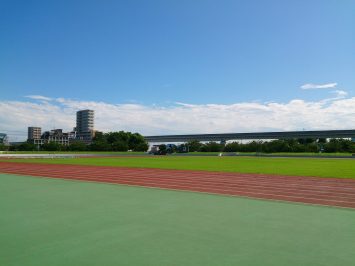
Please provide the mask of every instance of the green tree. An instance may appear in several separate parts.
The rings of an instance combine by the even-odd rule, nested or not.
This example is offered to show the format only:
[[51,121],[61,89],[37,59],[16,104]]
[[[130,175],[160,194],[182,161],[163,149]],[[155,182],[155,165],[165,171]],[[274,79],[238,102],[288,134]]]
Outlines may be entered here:
[[263,144],[263,151],[268,153],[281,152],[291,152],[292,150],[288,142],[284,140],[271,140],[273,141],[265,142]]
[[84,142],[80,141],[73,141],[75,142],[71,142],[68,148],[69,150],[74,151],[83,151],[87,150],[88,147],[87,146]]
[[128,144],[124,141],[120,140],[118,140],[116,141],[111,144],[112,148],[112,151],[119,151],[123,152],[128,150]]
[[46,151],[60,151],[64,149],[63,145],[60,144],[55,142],[49,142],[44,144],[43,143],[42,149]]
[[33,151],[37,150],[36,144],[35,146],[33,143],[27,142],[25,142],[17,146],[17,150],[22,151]]
[[120,131],[118,132],[110,132],[105,134],[108,143],[113,144],[115,142],[119,141],[124,142],[128,144],[129,138],[131,133],[129,132]]
[[232,143],[227,143],[224,148],[224,151],[227,152],[236,152],[240,151],[240,144],[237,142],[230,142]]
[[299,138],[298,141],[300,144],[307,144],[314,143],[316,140],[312,138]]
[[210,142],[208,143],[207,143],[201,146],[200,149],[201,152],[221,152],[223,150],[224,146],[224,145],[216,143],[217,142]]
[[161,144],[160,146],[159,144],[159,153],[160,155],[164,155],[167,154],[167,146],[165,144]]
[[8,150],[8,146],[7,146],[2,143],[0,143],[0,151],[3,151]]
[[104,142],[107,141],[106,136],[103,132],[96,132],[94,138],[93,137],[93,142],[98,141]]
[[94,140],[96,141],[92,141],[94,142],[89,146],[90,150],[95,151],[110,151],[111,149],[111,145],[106,142],[108,141],[102,140]]
[[143,143],[136,144],[135,149],[134,147],[134,151],[139,152],[145,152],[147,151],[149,147],[148,143],[145,142]]
[[199,151],[202,145],[202,143],[196,140],[192,140],[192,141],[187,142],[187,145],[189,149],[189,152],[194,152]]
[[146,151],[148,148],[148,144],[142,135],[141,135],[137,133],[131,134],[131,133],[129,134],[128,145],[129,149],[135,151]]
[[187,153],[189,152],[188,148],[189,148],[187,144],[181,144],[177,146],[176,152],[179,153]]
[[315,153],[319,151],[319,145],[318,147],[317,143],[312,143],[305,145],[305,150],[306,152],[310,152]]

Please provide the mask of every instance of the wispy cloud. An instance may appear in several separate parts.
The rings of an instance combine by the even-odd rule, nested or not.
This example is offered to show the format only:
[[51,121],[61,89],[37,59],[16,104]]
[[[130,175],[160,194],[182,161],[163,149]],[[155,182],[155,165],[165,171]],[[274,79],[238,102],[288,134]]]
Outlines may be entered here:
[[24,97],[36,100],[48,101],[52,101],[54,99],[40,95],[28,95]]
[[307,83],[307,84],[302,85],[300,88],[304,90],[323,89],[328,89],[335,88],[337,85],[337,83],[318,84]]
[[345,98],[348,94],[349,93],[343,90],[334,90],[336,91],[331,91],[336,94],[338,98]]
[[[300,130],[304,128],[308,130],[327,129],[352,129],[355,124],[355,97],[346,97],[346,91],[334,91],[337,95],[333,98],[316,101],[307,101],[300,99],[295,99],[285,103],[273,102],[262,103],[256,102],[242,102],[228,105],[218,104],[192,104],[178,103],[167,106],[132,104],[113,104],[102,102],[73,100],[65,98],[60,98],[50,101],[27,102],[23,101],[0,101],[0,123],[3,129],[24,132],[21,138],[25,140],[27,126],[41,126],[44,131],[55,127],[70,131],[75,125],[75,114],[77,110],[89,108],[95,110],[95,128],[102,131],[108,131],[123,130],[141,133],[145,135],[234,132],[275,131]],[[11,136],[13,141],[16,136]]]

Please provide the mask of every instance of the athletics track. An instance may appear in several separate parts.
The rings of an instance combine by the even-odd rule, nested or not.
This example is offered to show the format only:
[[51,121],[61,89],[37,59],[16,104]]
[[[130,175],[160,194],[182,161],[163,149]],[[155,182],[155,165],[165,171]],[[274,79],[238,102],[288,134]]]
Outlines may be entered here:
[[137,168],[67,165],[19,163],[11,162],[0,162],[0,173],[16,174],[25,175],[99,182],[148,187],[188,191],[263,199],[284,201],[351,208],[355,208],[355,180],[349,179],[288,176],[218,172],[181,170],[168,170],[148,168]]

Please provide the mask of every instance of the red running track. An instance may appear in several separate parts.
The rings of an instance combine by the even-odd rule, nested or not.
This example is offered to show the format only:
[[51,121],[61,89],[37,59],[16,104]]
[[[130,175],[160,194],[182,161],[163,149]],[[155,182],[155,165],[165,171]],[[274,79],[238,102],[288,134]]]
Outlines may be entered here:
[[355,180],[349,179],[288,176],[253,174],[179,170],[170,170],[143,168],[108,167],[96,166],[40,164],[5,162],[0,162],[0,173],[16,174],[57,178],[70,179],[149,187],[200,192],[265,199],[334,206],[342,207],[355,208]]

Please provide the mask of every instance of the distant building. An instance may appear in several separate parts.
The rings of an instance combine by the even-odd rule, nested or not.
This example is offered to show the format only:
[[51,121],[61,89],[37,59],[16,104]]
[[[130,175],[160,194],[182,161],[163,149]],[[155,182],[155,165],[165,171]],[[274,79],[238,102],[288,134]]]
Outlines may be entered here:
[[94,111],[92,110],[81,110],[77,112],[76,123],[76,129],[79,134],[82,133],[89,132],[94,130]]
[[76,122],[76,126],[72,132],[65,132],[61,129],[54,129],[49,131],[45,131],[42,135],[40,127],[28,127],[28,141],[36,145],[42,145],[46,143],[53,142],[58,143],[64,145],[69,145],[73,141],[77,140],[82,141],[87,144],[90,144],[95,134],[94,125],[94,110],[82,110],[77,112]]
[[40,144],[52,142],[58,143],[64,145],[69,145],[70,137],[70,133],[63,133],[63,130],[61,129],[55,129],[53,130],[44,132],[41,137],[41,139],[39,143],[34,142],[36,143],[34,144]]
[[0,133],[0,144],[8,145],[9,144],[8,141],[7,134],[3,133]]
[[41,127],[28,127],[28,141],[31,141],[41,139]]
[[86,143],[91,143],[95,133],[94,126],[94,110],[81,110],[77,112],[76,119],[76,139],[82,141]]

